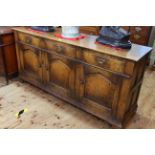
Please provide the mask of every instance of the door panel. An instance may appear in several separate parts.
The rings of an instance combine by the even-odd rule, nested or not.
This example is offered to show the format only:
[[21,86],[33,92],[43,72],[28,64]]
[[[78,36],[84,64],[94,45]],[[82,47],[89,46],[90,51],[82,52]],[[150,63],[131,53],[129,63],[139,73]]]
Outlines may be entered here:
[[118,78],[120,77],[114,75],[111,73],[103,71],[94,67],[80,65],[76,68],[79,68],[76,74],[77,78],[76,79],[76,96],[79,96],[79,98],[81,101],[85,100],[89,100],[100,104],[108,108],[112,109],[112,107],[115,107],[119,93],[119,92],[121,85],[121,78]]
[[85,96],[88,98],[100,103],[105,102],[106,106],[111,107],[111,103],[113,98],[114,90],[114,85],[103,75],[99,73],[93,73],[95,74],[89,73],[88,73],[85,78],[86,82],[85,83]]
[[68,88],[69,77],[72,69],[69,67],[69,63],[68,65],[67,62],[64,61],[57,58],[58,59],[54,59],[50,64],[50,81],[52,81],[57,84],[65,88]]
[[32,82],[35,81],[39,82],[40,84],[42,81],[42,60],[41,55],[42,55],[41,51],[36,48],[32,48],[32,47],[26,45],[18,44],[19,48],[20,64],[21,68],[20,71],[20,75],[24,78],[25,78]]
[[72,61],[67,59],[60,56],[54,55],[50,53],[46,53],[48,54],[45,54],[46,64],[46,71],[45,76],[46,74],[45,80],[47,85],[46,86],[50,91],[54,91],[64,96],[68,96],[74,95],[73,90],[74,92],[74,79],[75,79],[74,75],[74,71],[75,67],[73,62]]

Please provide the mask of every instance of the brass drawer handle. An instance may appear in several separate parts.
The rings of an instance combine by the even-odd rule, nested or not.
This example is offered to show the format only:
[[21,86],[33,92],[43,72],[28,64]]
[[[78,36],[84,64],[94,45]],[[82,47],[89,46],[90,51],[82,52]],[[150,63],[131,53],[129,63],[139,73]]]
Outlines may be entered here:
[[31,43],[32,41],[32,39],[30,38],[26,38],[26,43]]
[[64,53],[64,47],[60,46],[61,45],[56,45],[57,51],[59,53]]
[[97,58],[97,63],[101,65],[105,64],[106,63],[106,59],[104,58]]

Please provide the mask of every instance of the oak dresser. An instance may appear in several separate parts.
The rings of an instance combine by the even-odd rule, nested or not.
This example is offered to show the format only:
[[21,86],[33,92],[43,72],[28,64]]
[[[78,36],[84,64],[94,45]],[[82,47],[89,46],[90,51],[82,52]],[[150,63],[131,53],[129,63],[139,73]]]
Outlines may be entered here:
[[95,41],[97,36],[89,35],[85,38],[80,40],[74,41],[67,40],[58,38],[53,35],[56,33],[60,33],[58,29],[55,33],[48,33],[31,31],[29,28],[23,27],[13,28],[15,35],[19,72],[19,76],[21,79],[30,83],[61,99],[66,101],[81,109],[98,117],[106,121],[116,128],[123,128],[136,111],[137,107],[137,102],[148,57],[152,49],[149,47],[133,44],[132,49],[127,51],[110,48],[102,45],[96,44]]

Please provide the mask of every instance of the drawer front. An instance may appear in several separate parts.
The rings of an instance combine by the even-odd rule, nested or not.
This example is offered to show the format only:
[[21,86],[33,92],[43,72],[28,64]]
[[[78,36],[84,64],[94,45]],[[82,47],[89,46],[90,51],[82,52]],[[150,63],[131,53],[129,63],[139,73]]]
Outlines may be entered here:
[[70,57],[75,58],[76,54],[76,47],[74,46],[63,43],[58,42],[49,40],[44,40],[44,46],[43,48],[50,51],[55,52],[61,55],[64,55]]
[[105,69],[110,70],[114,72],[124,73],[125,71],[126,62],[125,60],[116,58],[108,55],[98,54],[94,52],[87,50],[83,50],[85,51],[82,51],[80,55],[80,59],[81,59],[85,62],[91,64]]
[[21,32],[17,33],[18,42],[19,41],[20,41],[27,44],[35,46],[41,48],[42,46],[42,39],[38,37],[33,36],[29,34],[19,33]]
[[31,34],[18,33],[17,35],[18,41],[20,41],[27,44],[35,46],[39,48],[45,49],[50,51],[58,53],[58,54],[67,56],[75,58],[76,52],[75,54],[76,50],[76,46],[75,48],[74,46],[62,43],[50,40],[42,39],[41,38],[30,35]]

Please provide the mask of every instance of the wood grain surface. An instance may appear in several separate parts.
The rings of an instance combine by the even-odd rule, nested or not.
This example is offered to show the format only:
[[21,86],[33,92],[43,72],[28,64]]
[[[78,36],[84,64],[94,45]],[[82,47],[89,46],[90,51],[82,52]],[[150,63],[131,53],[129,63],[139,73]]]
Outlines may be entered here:
[[[135,45],[136,49],[127,51],[122,50],[118,50],[100,45],[94,44],[96,40],[90,39],[95,36],[89,35],[82,40],[69,42],[65,40],[60,40],[53,36],[53,33],[46,33],[32,30],[28,28],[23,27],[14,29],[14,33],[15,37],[17,58],[18,58],[19,74],[20,79],[24,80],[61,99],[72,104],[77,107],[102,119],[119,128],[124,128],[128,122],[136,112],[137,108],[137,103],[145,69],[145,68],[151,48]],[[125,53],[127,52],[136,54],[139,53],[137,61],[134,59],[121,58],[117,55],[111,53],[121,52]],[[99,52],[98,48],[102,47],[102,52]],[[109,50],[108,54],[104,51]],[[96,49],[91,47],[95,45]],[[56,33],[60,33],[56,29]],[[138,48],[140,47],[143,51],[143,52]]]

